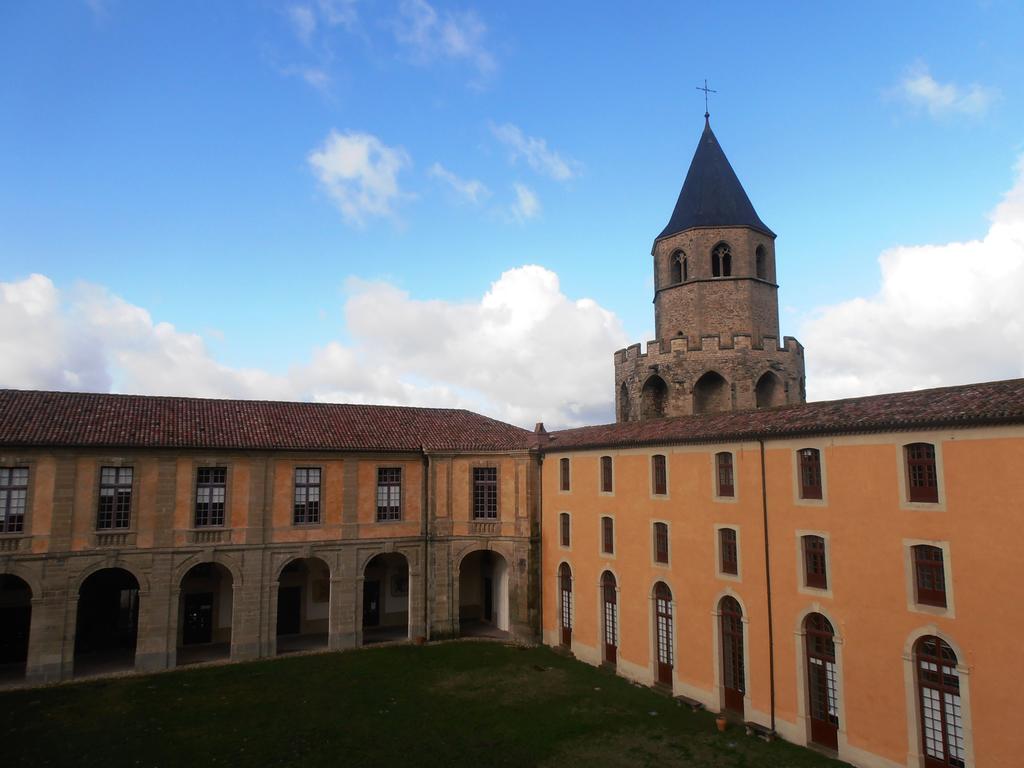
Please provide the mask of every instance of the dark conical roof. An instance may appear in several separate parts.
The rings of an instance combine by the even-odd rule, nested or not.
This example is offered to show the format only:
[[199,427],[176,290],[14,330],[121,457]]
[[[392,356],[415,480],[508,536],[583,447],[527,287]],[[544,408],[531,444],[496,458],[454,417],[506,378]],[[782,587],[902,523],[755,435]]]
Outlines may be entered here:
[[774,237],[774,233],[761,221],[718,142],[706,118],[706,124],[695,152],[671,218],[657,240],[694,227],[747,226]]

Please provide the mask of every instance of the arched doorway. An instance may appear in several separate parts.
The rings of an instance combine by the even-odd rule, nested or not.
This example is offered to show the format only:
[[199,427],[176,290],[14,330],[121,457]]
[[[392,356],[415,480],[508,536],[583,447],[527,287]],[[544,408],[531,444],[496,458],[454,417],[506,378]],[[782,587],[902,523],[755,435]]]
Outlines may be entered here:
[[697,414],[722,412],[727,410],[731,404],[729,387],[725,379],[715,371],[708,371],[699,378],[693,389],[693,412]]
[[915,643],[914,654],[921,723],[922,742],[926,768],[963,768],[966,764],[966,752],[964,736],[965,727],[961,696],[957,657],[951,646],[937,636],[924,636]]
[[725,708],[742,716],[744,712],[745,676],[744,647],[742,609],[738,602],[731,596],[724,596],[719,603],[721,647],[722,681]]
[[208,562],[195,565],[181,578],[178,610],[177,661],[179,665],[208,661],[230,657],[232,632],[233,604],[233,578],[231,572],[220,563]]
[[21,679],[25,675],[30,635],[32,590],[28,583],[16,576],[8,574],[0,574],[0,682]]
[[297,558],[287,563],[278,577],[276,632],[277,653],[282,653],[327,647],[328,635],[330,596],[330,569],[322,559],[313,558]]
[[571,650],[573,614],[572,576],[570,566],[566,563],[562,563],[559,568],[559,603],[560,645]]
[[477,550],[467,555],[462,559],[459,569],[459,633],[463,636],[507,637],[509,629],[509,576],[507,562],[501,554],[492,550]]
[[644,384],[641,393],[641,419],[659,418],[665,416],[668,394],[668,388],[666,383],[659,375],[653,375]]
[[673,687],[674,648],[672,592],[664,582],[658,582],[653,589],[654,607],[656,664],[657,662],[656,679],[659,684]]
[[96,674],[133,668],[137,638],[139,607],[139,583],[133,574],[121,568],[106,568],[95,572],[85,579],[79,589],[74,657],[74,675]]
[[811,613],[806,617],[804,624],[807,670],[808,709],[811,741],[834,750],[838,749],[838,728],[839,722],[837,669],[833,627],[825,617],[817,613]]
[[410,584],[408,562],[404,555],[397,553],[375,555],[367,564],[364,570],[363,591],[362,633],[363,644],[409,639],[409,606]]
[[766,408],[784,404],[785,400],[784,387],[778,376],[770,371],[763,374],[758,381],[755,388],[756,408]]
[[617,664],[618,633],[619,629],[617,594],[617,585],[615,577],[610,571],[604,571],[601,581],[603,632],[603,662],[613,666]]

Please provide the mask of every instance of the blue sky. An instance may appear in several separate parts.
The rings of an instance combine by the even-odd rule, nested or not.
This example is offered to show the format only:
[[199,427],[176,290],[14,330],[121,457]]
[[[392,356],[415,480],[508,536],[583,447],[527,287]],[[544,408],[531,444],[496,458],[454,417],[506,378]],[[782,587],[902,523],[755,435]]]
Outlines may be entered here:
[[[695,87],[709,78],[713,127],[762,219],[776,231],[783,332],[807,344],[809,367],[823,345],[864,341],[858,329],[892,322],[893,306],[878,259],[885,253],[911,270],[906,283],[924,308],[946,306],[942,290],[913,272],[947,256],[921,247],[988,241],[997,205],[1010,212],[1024,143],[1024,9],[1017,3],[565,3],[459,4],[377,0],[155,4],[96,0],[89,2],[11,2],[0,5],[0,275],[8,327],[27,330],[5,340],[0,385],[467,405],[527,424],[542,416],[561,424],[610,416],[612,348],[652,334],[650,243],[667,221],[703,124],[704,98]],[[932,367],[934,353],[917,358],[821,355],[819,397],[1023,374],[1024,350],[1000,355],[995,347],[974,366]],[[546,345],[586,382],[509,403],[500,370],[474,378],[459,367],[550,366]],[[447,333],[458,323],[487,326],[488,293],[509,270],[544,267],[503,283],[501,327]],[[900,345],[951,331],[940,323],[897,332]],[[993,323],[982,288],[963,317]],[[979,257],[1016,261],[1015,238]],[[514,392],[548,389],[540,376],[517,381]],[[859,300],[878,312],[850,318]],[[900,377],[857,368],[892,365]],[[493,348],[482,357],[467,349],[479,343]],[[548,313],[548,324],[530,321],[530,312]]]

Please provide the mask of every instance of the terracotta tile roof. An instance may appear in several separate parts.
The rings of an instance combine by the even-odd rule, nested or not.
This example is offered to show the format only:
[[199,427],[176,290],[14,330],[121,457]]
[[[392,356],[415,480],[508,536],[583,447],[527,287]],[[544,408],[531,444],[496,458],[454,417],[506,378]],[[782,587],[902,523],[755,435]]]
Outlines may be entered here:
[[1024,379],[1010,380],[777,407],[768,409],[679,417],[587,427],[552,432],[549,439],[541,439],[543,451],[552,452],[569,449],[635,446],[672,443],[721,442],[749,439],[857,433],[1015,423],[1024,423]]
[[177,448],[418,451],[473,450],[488,451],[530,448],[534,441],[532,432],[464,410],[343,404],[228,400],[12,390],[0,390],[0,446],[88,446]]

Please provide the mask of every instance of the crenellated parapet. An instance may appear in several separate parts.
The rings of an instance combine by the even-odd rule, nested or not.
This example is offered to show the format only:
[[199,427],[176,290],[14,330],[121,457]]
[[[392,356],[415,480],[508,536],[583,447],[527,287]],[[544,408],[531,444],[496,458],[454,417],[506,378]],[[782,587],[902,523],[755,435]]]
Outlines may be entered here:
[[785,336],[780,346],[776,337],[765,336],[758,345],[748,333],[737,333],[725,340],[715,335],[701,336],[697,345],[685,335],[667,341],[650,340],[644,350],[637,343],[614,353],[617,421],[623,421],[772,406],[805,401],[804,347],[794,337]]

